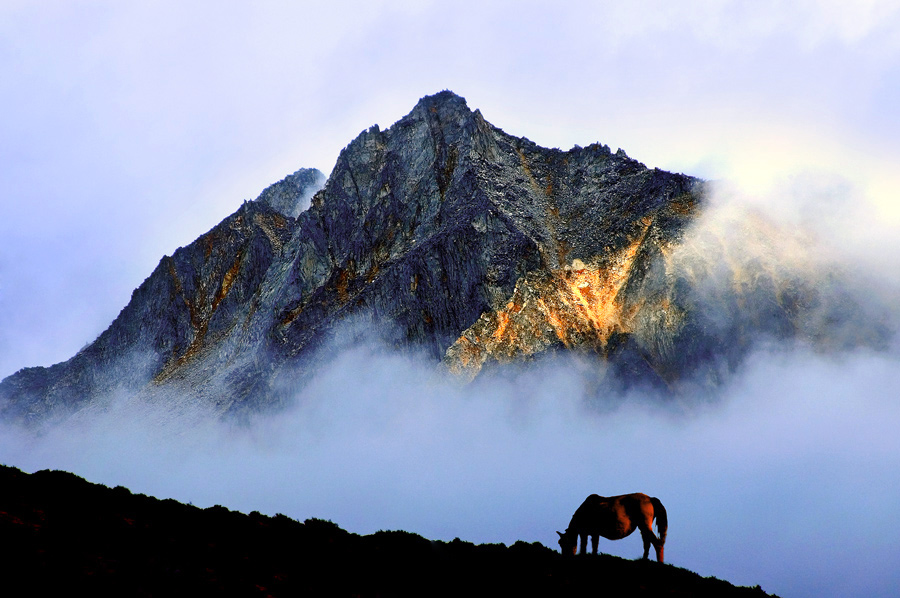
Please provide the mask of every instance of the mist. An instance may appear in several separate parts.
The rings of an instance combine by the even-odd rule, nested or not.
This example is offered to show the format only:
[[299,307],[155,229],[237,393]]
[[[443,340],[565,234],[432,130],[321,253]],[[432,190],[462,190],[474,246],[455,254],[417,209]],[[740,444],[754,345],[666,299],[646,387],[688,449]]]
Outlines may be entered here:
[[[889,596],[900,586],[900,575],[889,556],[900,551],[898,536],[883,528],[900,506],[900,447],[896,433],[900,410],[894,390],[900,382],[897,351],[819,355],[803,348],[769,347],[754,354],[716,400],[669,400],[641,394],[588,397],[583,364],[576,358],[559,358],[462,384],[408,353],[396,353],[373,339],[340,348],[284,412],[258,416],[243,425],[214,418],[200,407],[146,402],[122,395],[35,432],[4,425],[0,437],[0,460],[28,471],[49,468],[73,471],[89,480],[205,507],[220,504],[237,510],[329,519],[355,533],[401,528],[434,539],[492,542],[537,541],[551,547],[581,501],[590,493],[609,495],[638,491],[659,497],[668,509],[670,524],[666,550],[669,563],[744,585],[757,585],[783,596],[850,595]],[[639,557],[643,547],[637,535],[617,542],[602,541],[600,550],[629,558]]]

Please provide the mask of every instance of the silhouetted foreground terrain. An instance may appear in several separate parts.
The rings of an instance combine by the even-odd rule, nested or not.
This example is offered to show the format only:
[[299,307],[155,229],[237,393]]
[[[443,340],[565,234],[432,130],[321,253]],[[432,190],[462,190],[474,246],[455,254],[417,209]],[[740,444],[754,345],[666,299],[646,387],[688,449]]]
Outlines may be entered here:
[[0,561],[2,595],[71,595],[172,596],[190,595],[281,596],[481,596],[516,595],[553,596],[598,594],[605,596],[767,596],[761,589],[742,588],[669,565],[627,560],[606,555],[564,559],[558,553],[537,543],[475,545],[464,541],[434,542],[404,531],[379,532],[366,536],[350,534],[329,521],[311,519],[302,524],[281,514],[271,518],[255,512],[247,515],[218,506],[205,509],[95,484],[63,471],[41,471],[31,474],[0,465],[0,540],[4,556]]

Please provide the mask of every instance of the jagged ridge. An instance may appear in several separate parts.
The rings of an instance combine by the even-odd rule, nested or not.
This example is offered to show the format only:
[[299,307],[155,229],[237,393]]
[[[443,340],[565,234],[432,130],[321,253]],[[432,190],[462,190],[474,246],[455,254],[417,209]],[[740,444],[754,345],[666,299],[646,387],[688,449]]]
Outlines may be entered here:
[[[76,406],[119,387],[149,395],[206,400],[225,412],[277,404],[311,371],[309,358],[334,325],[352,316],[371,319],[392,331],[395,344],[417,347],[456,370],[475,374],[486,362],[519,359],[549,350],[568,349],[592,352],[611,365],[606,378],[678,391],[690,379],[713,385],[746,353],[755,334],[798,335],[811,306],[821,303],[821,290],[790,271],[754,270],[747,281],[745,263],[726,272],[726,293],[712,297],[705,290],[719,273],[704,253],[699,261],[686,258],[685,233],[705,207],[706,186],[696,178],[652,169],[601,144],[565,151],[544,148],[495,128],[454,93],[444,92],[421,99],[412,112],[386,130],[374,126],[360,134],[340,154],[333,171],[304,212],[297,208],[322,183],[319,171],[302,170],[271,187],[192,244],[163,259],[108,330],[71,360],[48,368],[27,368],[0,383],[4,414],[39,419],[58,406]],[[860,342],[878,342],[879,335],[865,332]]]

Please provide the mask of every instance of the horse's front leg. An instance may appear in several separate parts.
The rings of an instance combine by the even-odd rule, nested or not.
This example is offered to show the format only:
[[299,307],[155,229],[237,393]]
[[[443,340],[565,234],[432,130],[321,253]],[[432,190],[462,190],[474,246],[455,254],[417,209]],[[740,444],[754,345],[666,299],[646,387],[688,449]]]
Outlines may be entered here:
[[599,534],[595,534],[591,536],[592,550],[592,554],[596,555],[598,550]]
[[585,532],[584,534],[580,534],[580,539],[581,545],[580,554],[582,555],[586,554],[587,546],[587,535]]

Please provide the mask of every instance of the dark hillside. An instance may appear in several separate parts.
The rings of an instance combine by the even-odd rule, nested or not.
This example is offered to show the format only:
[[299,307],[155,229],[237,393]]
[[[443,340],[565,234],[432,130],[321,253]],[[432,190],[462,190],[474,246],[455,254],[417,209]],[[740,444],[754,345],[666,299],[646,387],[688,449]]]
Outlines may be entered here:
[[0,562],[3,595],[230,596],[475,596],[535,595],[540,596],[602,594],[606,596],[767,596],[761,589],[737,587],[717,579],[704,577],[670,565],[628,560],[606,555],[568,559],[537,543],[475,545],[464,541],[434,542],[400,530],[362,536],[350,534],[329,521],[311,519],[301,523],[282,515],[267,517],[256,512],[246,515],[218,506],[205,509],[94,484],[66,472],[44,470],[31,475],[0,465],[0,536],[5,556]]

